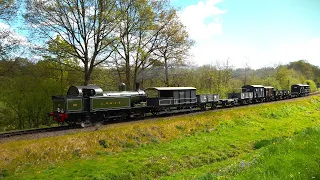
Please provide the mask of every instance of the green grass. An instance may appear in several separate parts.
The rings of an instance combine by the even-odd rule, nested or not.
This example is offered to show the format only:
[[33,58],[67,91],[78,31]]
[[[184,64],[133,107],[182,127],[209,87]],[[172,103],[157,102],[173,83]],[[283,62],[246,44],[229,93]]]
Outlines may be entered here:
[[320,103],[320,97],[311,97],[289,102],[281,102],[274,104],[264,104],[257,106],[247,106],[242,108],[225,110],[218,112],[212,111],[194,115],[112,125],[95,132],[73,134],[37,140],[22,141],[0,144],[0,178],[15,179],[151,179],[159,178],[166,179],[249,179],[286,179],[294,177],[298,179],[313,178],[319,178],[319,154],[319,141],[315,138],[319,137]]
[[254,156],[250,157],[247,157],[248,159],[235,163],[223,168],[216,172],[210,172],[198,178],[199,179],[226,179],[230,178],[239,179],[320,179],[320,156],[319,151],[320,147],[320,143],[319,139],[320,135],[320,127],[315,128],[307,128],[307,129],[297,133],[292,137],[273,139],[261,144],[265,145],[262,150]]

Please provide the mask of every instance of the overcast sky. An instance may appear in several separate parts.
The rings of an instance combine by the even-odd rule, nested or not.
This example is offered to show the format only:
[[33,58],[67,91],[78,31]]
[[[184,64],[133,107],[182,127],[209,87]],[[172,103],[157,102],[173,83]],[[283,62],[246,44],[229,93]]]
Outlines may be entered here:
[[196,43],[192,50],[193,57],[191,59],[199,65],[208,64],[215,64],[215,60],[224,61],[230,57],[230,63],[235,67],[243,67],[247,63],[253,68],[258,68],[272,66],[279,64],[287,64],[288,62],[303,59],[314,65],[320,66],[320,0],[171,0],[172,5],[180,8],[180,16],[182,21],[187,27],[191,37]]

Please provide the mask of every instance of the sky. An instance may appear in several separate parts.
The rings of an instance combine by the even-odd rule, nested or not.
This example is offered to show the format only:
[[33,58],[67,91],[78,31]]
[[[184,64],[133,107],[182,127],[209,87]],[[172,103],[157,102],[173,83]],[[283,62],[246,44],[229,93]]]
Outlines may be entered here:
[[197,65],[224,63],[228,60],[231,65],[236,68],[241,68],[247,65],[255,69],[265,67],[273,67],[280,64],[284,64],[302,59],[314,65],[320,66],[320,0],[171,0],[171,5],[178,8],[181,20],[187,28],[190,36],[197,43],[191,50],[192,55],[189,60],[193,61]]
[[[320,67],[320,0],[170,0],[171,5],[178,8],[181,20],[187,28],[190,36],[195,42],[194,46],[191,50],[191,55],[189,59],[191,63],[199,66],[207,64],[214,65],[226,63],[226,61],[235,68],[241,68],[248,66],[254,69],[265,67],[272,67],[303,59],[312,64]],[[13,33],[13,38],[18,39],[24,44],[30,44],[25,36],[26,32],[21,26],[16,27],[0,22],[0,28],[5,28],[10,29]]]

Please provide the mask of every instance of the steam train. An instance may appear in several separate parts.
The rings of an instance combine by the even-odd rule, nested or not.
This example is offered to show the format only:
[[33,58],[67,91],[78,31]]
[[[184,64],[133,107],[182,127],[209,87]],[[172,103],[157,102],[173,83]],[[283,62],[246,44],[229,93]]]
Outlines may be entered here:
[[197,95],[196,88],[192,87],[152,87],[148,88],[143,91],[138,88],[136,91],[125,91],[125,85],[121,84],[119,91],[113,92],[104,92],[100,87],[92,85],[86,86],[72,86],[69,88],[66,96],[52,96],[53,106],[53,112],[49,113],[58,123],[66,123],[70,125],[80,124],[85,127],[93,123],[113,120],[116,119],[128,119],[138,117],[143,117],[147,115],[157,115],[162,113],[188,111],[192,111],[196,109],[204,110],[232,106],[266,102],[292,98],[306,96],[310,94],[310,86],[303,84],[295,84],[291,86],[291,92],[288,90],[275,90],[272,86],[252,85],[245,85],[237,92],[228,93],[228,98],[219,98],[219,94],[201,94]]

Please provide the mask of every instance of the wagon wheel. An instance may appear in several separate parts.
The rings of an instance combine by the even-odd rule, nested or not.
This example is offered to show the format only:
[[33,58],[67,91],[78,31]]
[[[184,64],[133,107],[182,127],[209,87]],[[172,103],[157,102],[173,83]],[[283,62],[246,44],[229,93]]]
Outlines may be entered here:
[[211,110],[216,109],[217,106],[213,103],[212,103],[210,108]]
[[140,118],[144,118],[146,116],[145,112],[140,112],[139,114]]
[[204,111],[206,110],[206,104],[202,104],[201,106],[201,110]]
[[152,109],[154,110],[151,110],[152,115],[155,116],[159,115],[159,111]]

